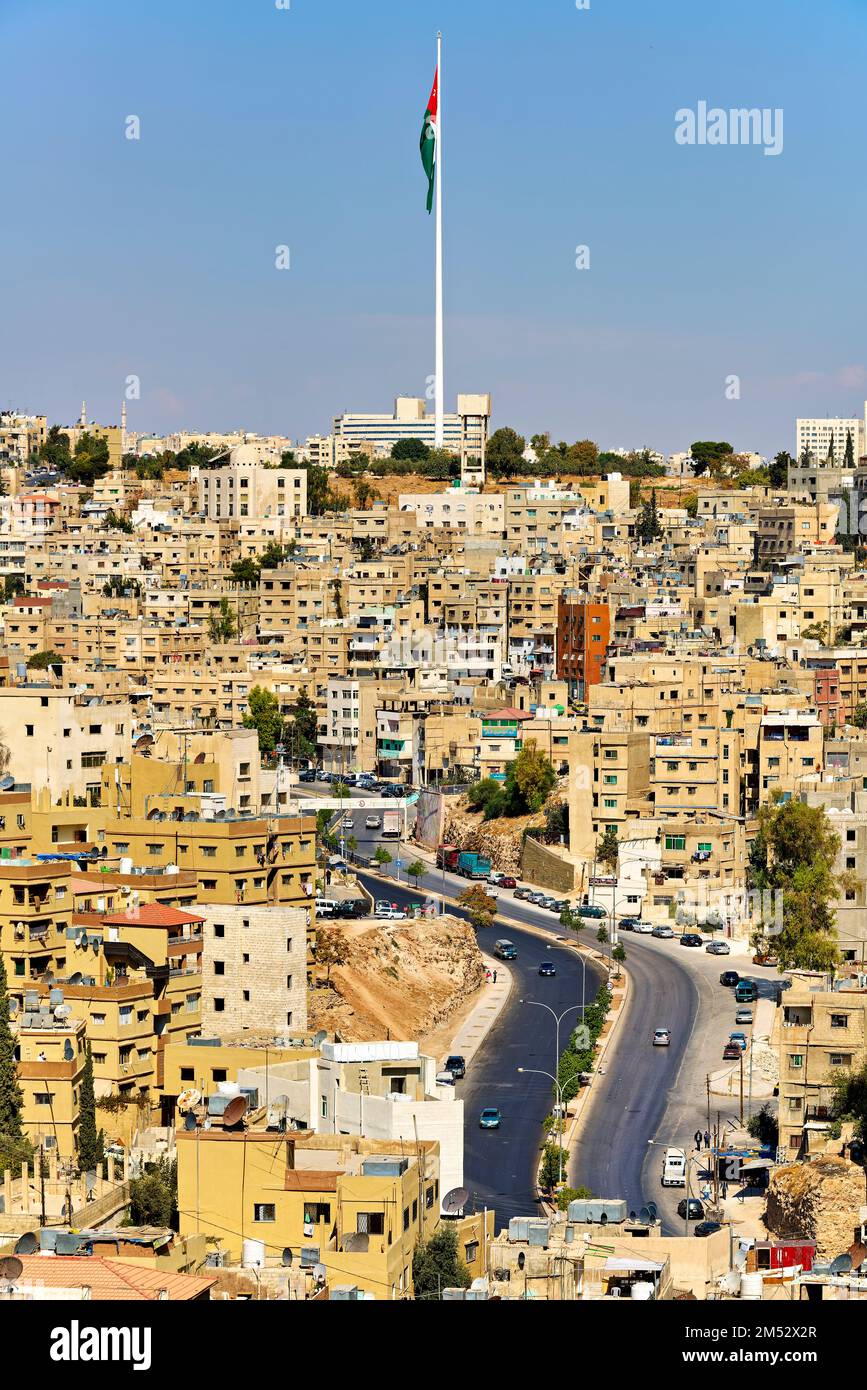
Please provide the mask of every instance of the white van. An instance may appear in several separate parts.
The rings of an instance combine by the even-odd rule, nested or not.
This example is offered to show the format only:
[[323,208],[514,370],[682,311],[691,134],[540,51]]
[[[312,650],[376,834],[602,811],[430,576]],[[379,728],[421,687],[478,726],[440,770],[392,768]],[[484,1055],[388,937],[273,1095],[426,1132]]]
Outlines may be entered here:
[[686,1156],[684,1150],[674,1147],[670,1147],[665,1150],[663,1161],[662,1186],[675,1186],[686,1187]]
[[338,905],[336,901],[317,896],[315,900],[315,904],[317,916],[324,917],[330,917],[337,915]]

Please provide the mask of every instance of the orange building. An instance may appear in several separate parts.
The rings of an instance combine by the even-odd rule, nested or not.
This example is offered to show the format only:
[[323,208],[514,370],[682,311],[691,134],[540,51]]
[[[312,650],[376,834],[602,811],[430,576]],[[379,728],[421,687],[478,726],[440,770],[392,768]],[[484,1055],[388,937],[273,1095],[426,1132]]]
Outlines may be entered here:
[[570,697],[584,699],[589,687],[601,683],[607,648],[610,638],[610,611],[607,604],[582,601],[568,596],[558,598],[556,638],[556,678],[568,682]]

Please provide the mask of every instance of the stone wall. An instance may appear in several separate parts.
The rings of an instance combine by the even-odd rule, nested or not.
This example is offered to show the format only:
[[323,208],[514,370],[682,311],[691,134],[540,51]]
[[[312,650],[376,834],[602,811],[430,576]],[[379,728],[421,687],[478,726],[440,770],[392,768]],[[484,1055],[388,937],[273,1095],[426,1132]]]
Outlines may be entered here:
[[529,836],[524,840],[521,869],[521,877],[530,883],[562,893],[571,893],[575,887],[575,869],[572,863],[563,859],[553,850]]
[[200,908],[205,920],[201,1009],[203,1036],[222,1036],[246,1029],[277,1034],[306,1032],[307,1026],[306,953],[306,910],[282,905],[253,906],[207,904]]
[[865,1202],[865,1170],[839,1155],[823,1154],[812,1161],[789,1165],[778,1170],[772,1176],[766,1200],[765,1223],[771,1235],[779,1239],[793,1237],[817,1242],[817,1260],[830,1260],[850,1249],[860,1221],[860,1214]]

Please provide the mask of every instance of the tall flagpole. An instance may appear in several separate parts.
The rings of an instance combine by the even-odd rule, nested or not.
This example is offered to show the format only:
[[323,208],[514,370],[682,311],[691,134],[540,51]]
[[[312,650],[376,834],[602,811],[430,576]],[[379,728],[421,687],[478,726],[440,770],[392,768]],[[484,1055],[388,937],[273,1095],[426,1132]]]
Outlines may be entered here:
[[444,340],[443,317],[443,232],[442,209],[443,167],[443,122],[442,33],[437,34],[437,62],[438,84],[435,164],[436,184],[436,331],[435,364],[435,445],[439,448],[444,447]]

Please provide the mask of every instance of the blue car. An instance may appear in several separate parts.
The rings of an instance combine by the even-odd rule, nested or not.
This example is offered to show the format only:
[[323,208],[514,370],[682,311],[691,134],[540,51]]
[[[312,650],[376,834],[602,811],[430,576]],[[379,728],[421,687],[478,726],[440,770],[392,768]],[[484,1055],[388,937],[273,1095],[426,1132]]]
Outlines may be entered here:
[[497,1129],[500,1127],[501,1119],[500,1111],[496,1108],[486,1108],[482,1110],[479,1119],[479,1126],[483,1129]]
[[742,1031],[735,1031],[730,1033],[729,1041],[738,1045],[742,1051],[745,1051],[747,1047],[747,1035]]

